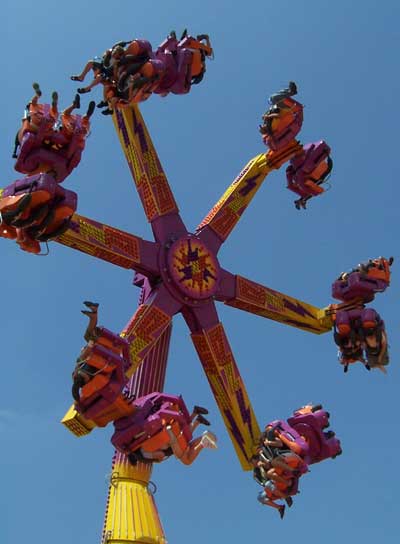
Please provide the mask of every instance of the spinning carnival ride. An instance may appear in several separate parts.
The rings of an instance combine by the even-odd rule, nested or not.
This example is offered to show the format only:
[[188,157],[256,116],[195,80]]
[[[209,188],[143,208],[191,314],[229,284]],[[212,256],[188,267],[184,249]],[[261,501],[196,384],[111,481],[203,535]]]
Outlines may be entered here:
[[[54,177],[54,160],[49,168],[39,168],[0,192],[0,208],[3,218],[3,236],[16,239],[23,249],[31,250],[33,239],[36,243],[52,240],[112,264],[135,272],[134,284],[142,289],[139,307],[119,336],[97,325],[74,373],[74,395],[76,402],[65,415],[63,423],[75,436],[82,436],[111,422],[116,426],[112,441],[117,449],[113,461],[103,534],[103,543],[163,543],[165,539],[149,484],[153,464],[146,459],[129,457],[140,447],[152,451],[148,442],[163,433],[167,423],[186,449],[193,435],[187,430],[191,420],[182,399],[163,394],[173,315],[181,313],[189,328],[191,337],[243,470],[252,470],[254,454],[260,443],[261,432],[216,308],[217,301],[248,312],[317,334],[331,330],[340,305],[321,309],[226,270],[218,260],[218,253],[268,174],[289,160],[288,181],[300,197],[297,207],[304,207],[307,200],[322,191],[318,188],[331,168],[328,146],[323,142],[302,147],[294,138],[301,128],[298,113],[302,106],[296,102],[296,118],[288,119],[295,101],[287,94],[274,102],[260,129],[270,149],[250,160],[192,234],[185,226],[157,154],[135,100],[125,103],[112,102],[113,122],[147,218],[152,228],[154,241],[146,240],[75,213],[76,198],[68,208],[64,202],[71,200],[69,193],[59,187]],[[341,450],[334,433],[322,431],[329,425],[327,413],[319,406],[300,409],[286,422],[279,420],[271,423],[276,436],[308,464],[338,455]],[[346,309],[363,307],[361,297],[346,297]],[[273,126],[283,110],[284,126]],[[35,151],[39,157],[43,139],[41,134]],[[32,144],[34,138],[23,136]],[[142,419],[144,407],[149,410]],[[273,137],[283,135],[280,142]],[[311,178],[317,170],[318,178]]]

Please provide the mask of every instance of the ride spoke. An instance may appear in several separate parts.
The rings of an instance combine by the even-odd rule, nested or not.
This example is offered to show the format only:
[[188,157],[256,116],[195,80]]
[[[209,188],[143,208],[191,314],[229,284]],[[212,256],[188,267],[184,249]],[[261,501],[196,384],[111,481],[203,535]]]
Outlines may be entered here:
[[[212,326],[208,315],[204,320],[201,315],[195,311],[194,319],[188,316],[184,316],[192,331],[191,337],[205,372],[214,396],[242,467],[245,470],[251,470],[250,460],[260,435],[260,430],[245,387],[231,349],[222,324],[218,320],[215,309],[213,308],[215,318]],[[202,321],[206,323],[205,328],[201,328]]]
[[55,239],[56,242],[126,269],[132,269],[147,275],[156,275],[158,270],[157,262],[158,252],[158,244],[144,240],[138,237],[115,228],[77,214],[75,214],[72,218],[69,228],[65,233]]
[[163,285],[153,291],[144,303],[140,305],[132,318],[121,333],[121,336],[129,342],[130,367],[126,373],[127,378],[131,377],[151,350],[156,345],[163,333],[170,325],[173,316],[181,310],[181,304],[175,301]]
[[260,154],[252,159],[248,163],[199,225],[196,230],[196,234],[210,244],[210,238],[214,241],[213,248],[217,252],[221,244],[225,242],[249,204],[252,200],[267,175],[271,172],[272,168],[268,165],[265,154]]
[[333,326],[332,318],[327,313],[326,309],[316,307],[292,297],[269,288],[238,275],[234,275],[224,270],[219,292],[215,295],[216,299],[230,306],[276,321],[317,334],[328,332]]
[[116,109],[113,118],[116,130],[130,169],[147,218],[152,224],[157,241],[164,241],[165,232],[162,226],[164,222],[159,219],[168,217],[168,230],[177,233],[186,233],[186,229],[179,215],[179,211],[160,161],[140,112],[137,105],[132,105],[126,108]]

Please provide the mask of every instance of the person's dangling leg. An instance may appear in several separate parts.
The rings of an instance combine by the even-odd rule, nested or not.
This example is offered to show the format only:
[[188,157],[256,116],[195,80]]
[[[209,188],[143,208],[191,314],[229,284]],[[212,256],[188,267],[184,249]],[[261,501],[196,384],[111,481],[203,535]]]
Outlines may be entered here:
[[65,109],[62,113],[63,116],[67,116],[71,115],[72,111],[75,109],[79,109],[80,107],[80,98],[79,94],[76,94],[73,101],[71,105]]
[[78,75],[74,75],[70,76],[70,79],[74,81],[80,81],[80,82],[84,81],[85,77],[89,71],[93,68],[93,61],[91,60],[89,61],[88,61],[81,73]]
[[98,318],[98,308],[99,304],[88,301],[84,301],[84,305],[90,309],[88,310],[81,310],[81,312],[89,318],[89,323],[86,330],[84,335],[84,339],[88,342],[96,338],[96,330]]
[[58,93],[55,91],[52,92],[52,93],[51,112],[55,119],[58,115]]

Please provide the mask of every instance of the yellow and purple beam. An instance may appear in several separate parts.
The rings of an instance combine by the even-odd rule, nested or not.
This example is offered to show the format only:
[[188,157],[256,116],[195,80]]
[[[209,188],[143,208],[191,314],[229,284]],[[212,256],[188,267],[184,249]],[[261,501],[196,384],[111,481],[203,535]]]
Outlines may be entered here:
[[72,217],[69,229],[63,234],[55,239],[56,242],[123,268],[134,270],[138,272],[156,276],[158,273],[158,261],[159,246],[157,243],[144,240],[136,236],[80,215],[76,214]]
[[191,309],[191,315],[183,314],[192,332],[191,338],[203,367],[213,394],[233,444],[243,470],[249,470],[253,469],[250,459],[259,440],[260,430],[251,404],[223,326],[219,320],[214,306],[212,302],[201,309]]
[[215,298],[227,305],[276,321],[317,334],[325,333],[331,330],[333,326],[332,318],[326,308],[319,308],[250,280],[239,275],[234,275],[222,269],[220,285]]
[[[164,237],[169,231],[177,234],[186,233],[186,229],[179,215],[179,210],[159,158],[137,104],[121,109],[116,108],[113,117],[114,125],[136,186],[139,196],[147,218],[151,224],[157,240],[164,241]],[[160,226],[160,218],[165,218]]]
[[161,285],[152,291],[150,296],[145,303],[140,305],[134,315],[120,335],[129,342],[130,366],[125,375],[129,378],[132,376],[145,358],[153,348],[165,330],[171,325],[172,317],[181,310],[182,304],[174,299],[169,293],[164,285]]
[[268,174],[273,170],[278,168],[292,156],[301,150],[301,146],[298,142],[294,141],[288,147],[281,151],[277,152],[270,151],[266,154],[260,154],[250,160],[196,229],[196,234],[217,253],[221,244],[225,242],[228,237],[249,205]]

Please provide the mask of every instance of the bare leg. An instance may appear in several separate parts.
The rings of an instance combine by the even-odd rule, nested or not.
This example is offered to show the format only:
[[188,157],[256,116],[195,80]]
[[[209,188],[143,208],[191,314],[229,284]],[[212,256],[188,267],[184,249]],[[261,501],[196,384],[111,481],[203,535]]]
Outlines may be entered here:
[[188,447],[183,453],[179,459],[183,463],[187,465],[191,465],[195,460],[201,451],[204,447],[202,443],[202,437],[198,437],[190,442]]
[[190,429],[192,433],[194,432],[196,428],[200,425],[200,423],[197,418],[193,420],[192,421],[190,425]]
[[283,519],[285,511],[285,506],[283,505],[279,505],[270,500],[269,500],[264,503],[265,504],[274,508],[278,510],[279,512],[280,518]]
[[87,112],[86,113],[83,118],[89,120],[92,115],[95,109],[96,105],[94,101],[91,101],[88,106]]
[[279,512],[281,519],[283,519],[285,511],[285,506],[283,505],[279,505],[274,502],[274,500],[268,498],[264,491],[263,493],[258,494],[258,500],[261,504],[269,506],[279,511]]
[[202,449],[206,448],[217,449],[216,439],[217,440],[215,435],[209,431],[205,431],[202,436],[195,439],[190,442],[187,449],[183,453],[182,457],[180,459],[183,463],[188,465],[192,464],[199,454]]
[[86,330],[84,335],[84,339],[88,342],[96,339],[96,330],[98,318],[98,303],[94,303],[89,301],[84,301],[84,305],[90,309],[80,311],[85,315],[89,317],[89,323]]
[[181,459],[182,455],[183,455],[183,451],[179,445],[177,438],[172,430],[171,426],[169,424],[166,428],[166,430],[170,439],[170,446],[173,451],[174,455],[178,458]]
[[96,76],[95,77],[89,85],[85,87],[77,89],[79,94],[84,94],[90,92],[92,88],[93,88],[101,83],[103,79],[101,75],[100,74]]
[[271,469],[267,471],[267,475],[268,479],[281,483],[288,486],[289,488],[290,484],[290,481],[276,473],[275,469],[271,468],[273,469]]
[[[183,451],[178,442],[177,438],[173,432],[171,426],[167,426],[166,429],[168,434],[170,438],[170,446],[174,454],[183,464],[187,465],[191,465],[197,457],[202,449],[206,447],[216,447],[215,441],[211,440],[211,436],[209,440],[207,436],[212,434],[207,431],[208,435],[203,434],[203,436],[195,439],[191,441],[186,449]],[[213,434],[212,438],[215,438]],[[215,445],[211,445],[212,442]]]
[[282,491],[278,490],[280,489],[275,489],[274,493],[278,496],[277,497],[281,498],[282,499],[286,499],[287,495],[287,494]]
[[58,94],[55,90],[54,92],[53,90],[52,95],[51,112],[55,118],[58,116]]
[[35,92],[35,94],[32,98],[30,103],[34,105],[37,105],[38,101],[42,94],[40,87],[38,83],[34,82],[32,85],[33,88]]
[[72,111],[77,108],[78,110],[80,107],[80,98],[79,94],[76,94],[74,100],[72,104],[62,112],[62,115],[68,116],[71,115]]
[[198,414],[193,417],[195,417],[192,421],[190,425],[190,428],[192,432],[201,424],[208,426],[210,425],[210,423],[202,414]]
[[93,61],[89,60],[91,61],[88,61],[81,73],[78,75],[73,75],[71,76],[71,80],[76,81],[83,81],[85,78],[87,74],[93,67]]

